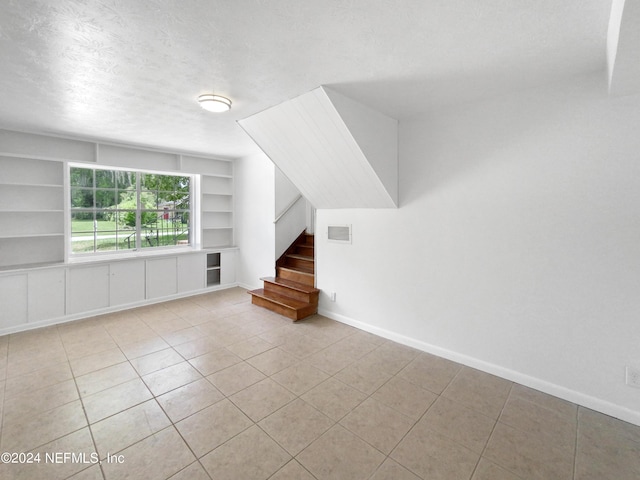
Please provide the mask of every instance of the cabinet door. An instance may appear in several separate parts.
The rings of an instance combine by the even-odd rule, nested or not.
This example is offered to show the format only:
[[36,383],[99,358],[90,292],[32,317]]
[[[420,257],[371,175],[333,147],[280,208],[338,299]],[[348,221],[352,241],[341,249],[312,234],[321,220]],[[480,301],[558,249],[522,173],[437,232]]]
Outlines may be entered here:
[[50,270],[45,270],[29,272],[28,277],[28,321],[33,322],[58,318],[65,315],[65,268],[57,268]]
[[146,298],[149,299],[173,295],[177,293],[177,264],[176,257],[170,257],[172,258],[154,259],[146,260]]
[[17,275],[0,276],[0,329],[21,325],[27,322],[27,274],[15,274]]
[[72,314],[81,313],[108,307],[109,305],[109,265],[99,265],[101,266],[79,267],[69,268],[67,275],[67,313]]
[[220,284],[222,285],[236,283],[236,250],[231,251],[225,251],[221,252],[221,256],[220,261],[221,261]]
[[138,302],[142,302],[145,298],[145,264],[144,260],[135,260],[131,261],[114,262],[110,266],[109,288],[110,296],[110,306],[124,305]]
[[194,291],[203,289],[205,285],[206,255],[202,254],[190,254],[177,257],[178,290],[180,293]]

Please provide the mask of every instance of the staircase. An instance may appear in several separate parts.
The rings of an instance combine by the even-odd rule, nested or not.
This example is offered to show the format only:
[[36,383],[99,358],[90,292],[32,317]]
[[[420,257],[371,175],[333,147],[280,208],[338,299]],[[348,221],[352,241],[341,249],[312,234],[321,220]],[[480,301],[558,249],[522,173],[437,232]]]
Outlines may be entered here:
[[314,235],[303,232],[276,262],[276,277],[266,277],[261,279],[264,285],[262,289],[255,290],[247,292],[252,296],[252,304],[266,308],[296,321],[317,313],[319,290],[314,287],[315,282],[314,255]]

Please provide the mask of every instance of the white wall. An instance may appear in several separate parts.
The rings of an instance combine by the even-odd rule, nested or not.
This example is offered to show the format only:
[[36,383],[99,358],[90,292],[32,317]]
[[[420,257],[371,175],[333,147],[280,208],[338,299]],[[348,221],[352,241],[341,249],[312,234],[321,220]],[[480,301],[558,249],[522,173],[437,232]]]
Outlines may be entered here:
[[350,133],[353,137],[392,200],[395,206],[398,202],[398,121],[381,113],[374,109],[353,100],[327,87],[322,87]]
[[284,174],[278,167],[274,165],[275,173],[274,171],[275,191],[275,199],[274,218],[281,214],[298,195],[300,195],[300,191],[295,186]]
[[241,158],[235,161],[235,220],[236,242],[239,249],[237,272],[237,282],[247,288],[255,289],[261,287],[260,277],[273,276],[275,272],[275,228],[273,223],[274,217],[275,191],[274,165],[263,153],[252,156]]
[[[322,290],[321,313],[588,406],[640,425],[640,390],[625,385],[625,365],[640,367],[640,139],[640,97],[606,98],[606,75],[602,73],[559,86],[509,96],[400,124],[400,208],[396,210],[318,210],[316,235],[317,283]],[[326,242],[326,226],[332,223],[354,225],[352,246]],[[328,301],[328,292],[337,292],[336,303]]]

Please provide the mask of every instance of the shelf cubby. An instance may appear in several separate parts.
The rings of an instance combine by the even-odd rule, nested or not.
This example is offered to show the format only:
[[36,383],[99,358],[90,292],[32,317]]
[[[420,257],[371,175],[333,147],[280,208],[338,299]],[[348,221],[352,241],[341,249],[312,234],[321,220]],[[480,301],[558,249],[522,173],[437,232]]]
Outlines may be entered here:
[[0,233],[0,268],[18,265],[29,265],[47,263],[55,263],[64,261],[64,211],[63,162],[23,158],[0,156],[0,223],[3,227]]

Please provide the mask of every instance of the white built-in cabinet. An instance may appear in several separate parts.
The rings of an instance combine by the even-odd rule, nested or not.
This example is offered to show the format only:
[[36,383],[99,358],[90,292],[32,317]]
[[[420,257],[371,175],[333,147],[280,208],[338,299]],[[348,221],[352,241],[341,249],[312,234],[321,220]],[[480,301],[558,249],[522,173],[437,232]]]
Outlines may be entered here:
[[218,252],[212,252],[207,254],[206,259],[206,285],[209,286],[216,285],[221,283],[221,254]]
[[236,258],[235,260],[236,250],[229,250],[231,251],[222,252],[220,256],[221,261],[220,272],[220,284],[224,285],[234,283],[236,282]]
[[[178,293],[183,293],[202,289],[205,285],[206,263],[206,253],[199,254],[176,256],[177,264],[177,289]],[[226,284],[235,283],[235,276],[234,279]]]
[[109,264],[109,290],[110,306],[133,304],[144,301],[146,297],[145,278],[145,261],[140,258],[135,260],[113,262]]
[[12,265],[27,265],[45,263],[60,262],[64,261],[64,210],[63,163],[29,158],[19,158],[0,156],[0,228],[0,267]]
[[210,252],[206,254],[206,283],[207,287],[235,283],[236,279],[235,274],[235,250],[229,250],[228,251],[216,252]]
[[27,290],[28,298],[28,322],[34,322],[43,321],[52,318],[58,318],[65,315],[65,308],[66,274],[65,269],[57,268],[59,269],[39,269],[31,271],[27,274],[28,280],[28,286]]
[[63,317],[65,313],[65,269],[39,269],[23,273],[7,274],[0,276],[0,332],[3,328],[16,327],[31,322],[38,322],[50,319]]
[[27,290],[28,282],[27,273],[22,274],[17,274],[6,276],[0,276],[0,304],[2,307],[0,310],[0,328],[7,328],[17,326],[27,322],[28,308],[28,301]]
[[146,272],[146,297],[151,299],[161,297],[167,297],[177,294],[177,261],[176,257],[170,257],[168,258],[158,258],[147,261]]
[[98,264],[100,265],[78,266],[68,269],[67,274],[67,314],[77,314],[88,311],[103,309],[109,306],[109,264]]
[[202,175],[201,180],[201,188],[202,192],[201,205],[202,243],[204,248],[210,248],[230,246],[234,244],[233,227],[233,164],[229,162],[218,162],[217,175]]
[[236,248],[225,249],[187,252],[122,259],[102,260],[90,263],[64,264],[0,271],[0,335],[29,328],[108,312],[198,293],[234,285],[235,281]]
[[[0,129],[0,260],[0,334],[17,331],[204,292],[235,285],[236,250],[234,246],[234,199],[233,161],[209,158],[16,132]],[[139,170],[152,170],[201,175],[194,192],[199,193],[195,208],[193,247],[182,250],[118,257],[109,255],[86,260],[65,258],[65,243],[69,238],[68,203],[65,185],[67,162],[110,167],[122,167]]]

